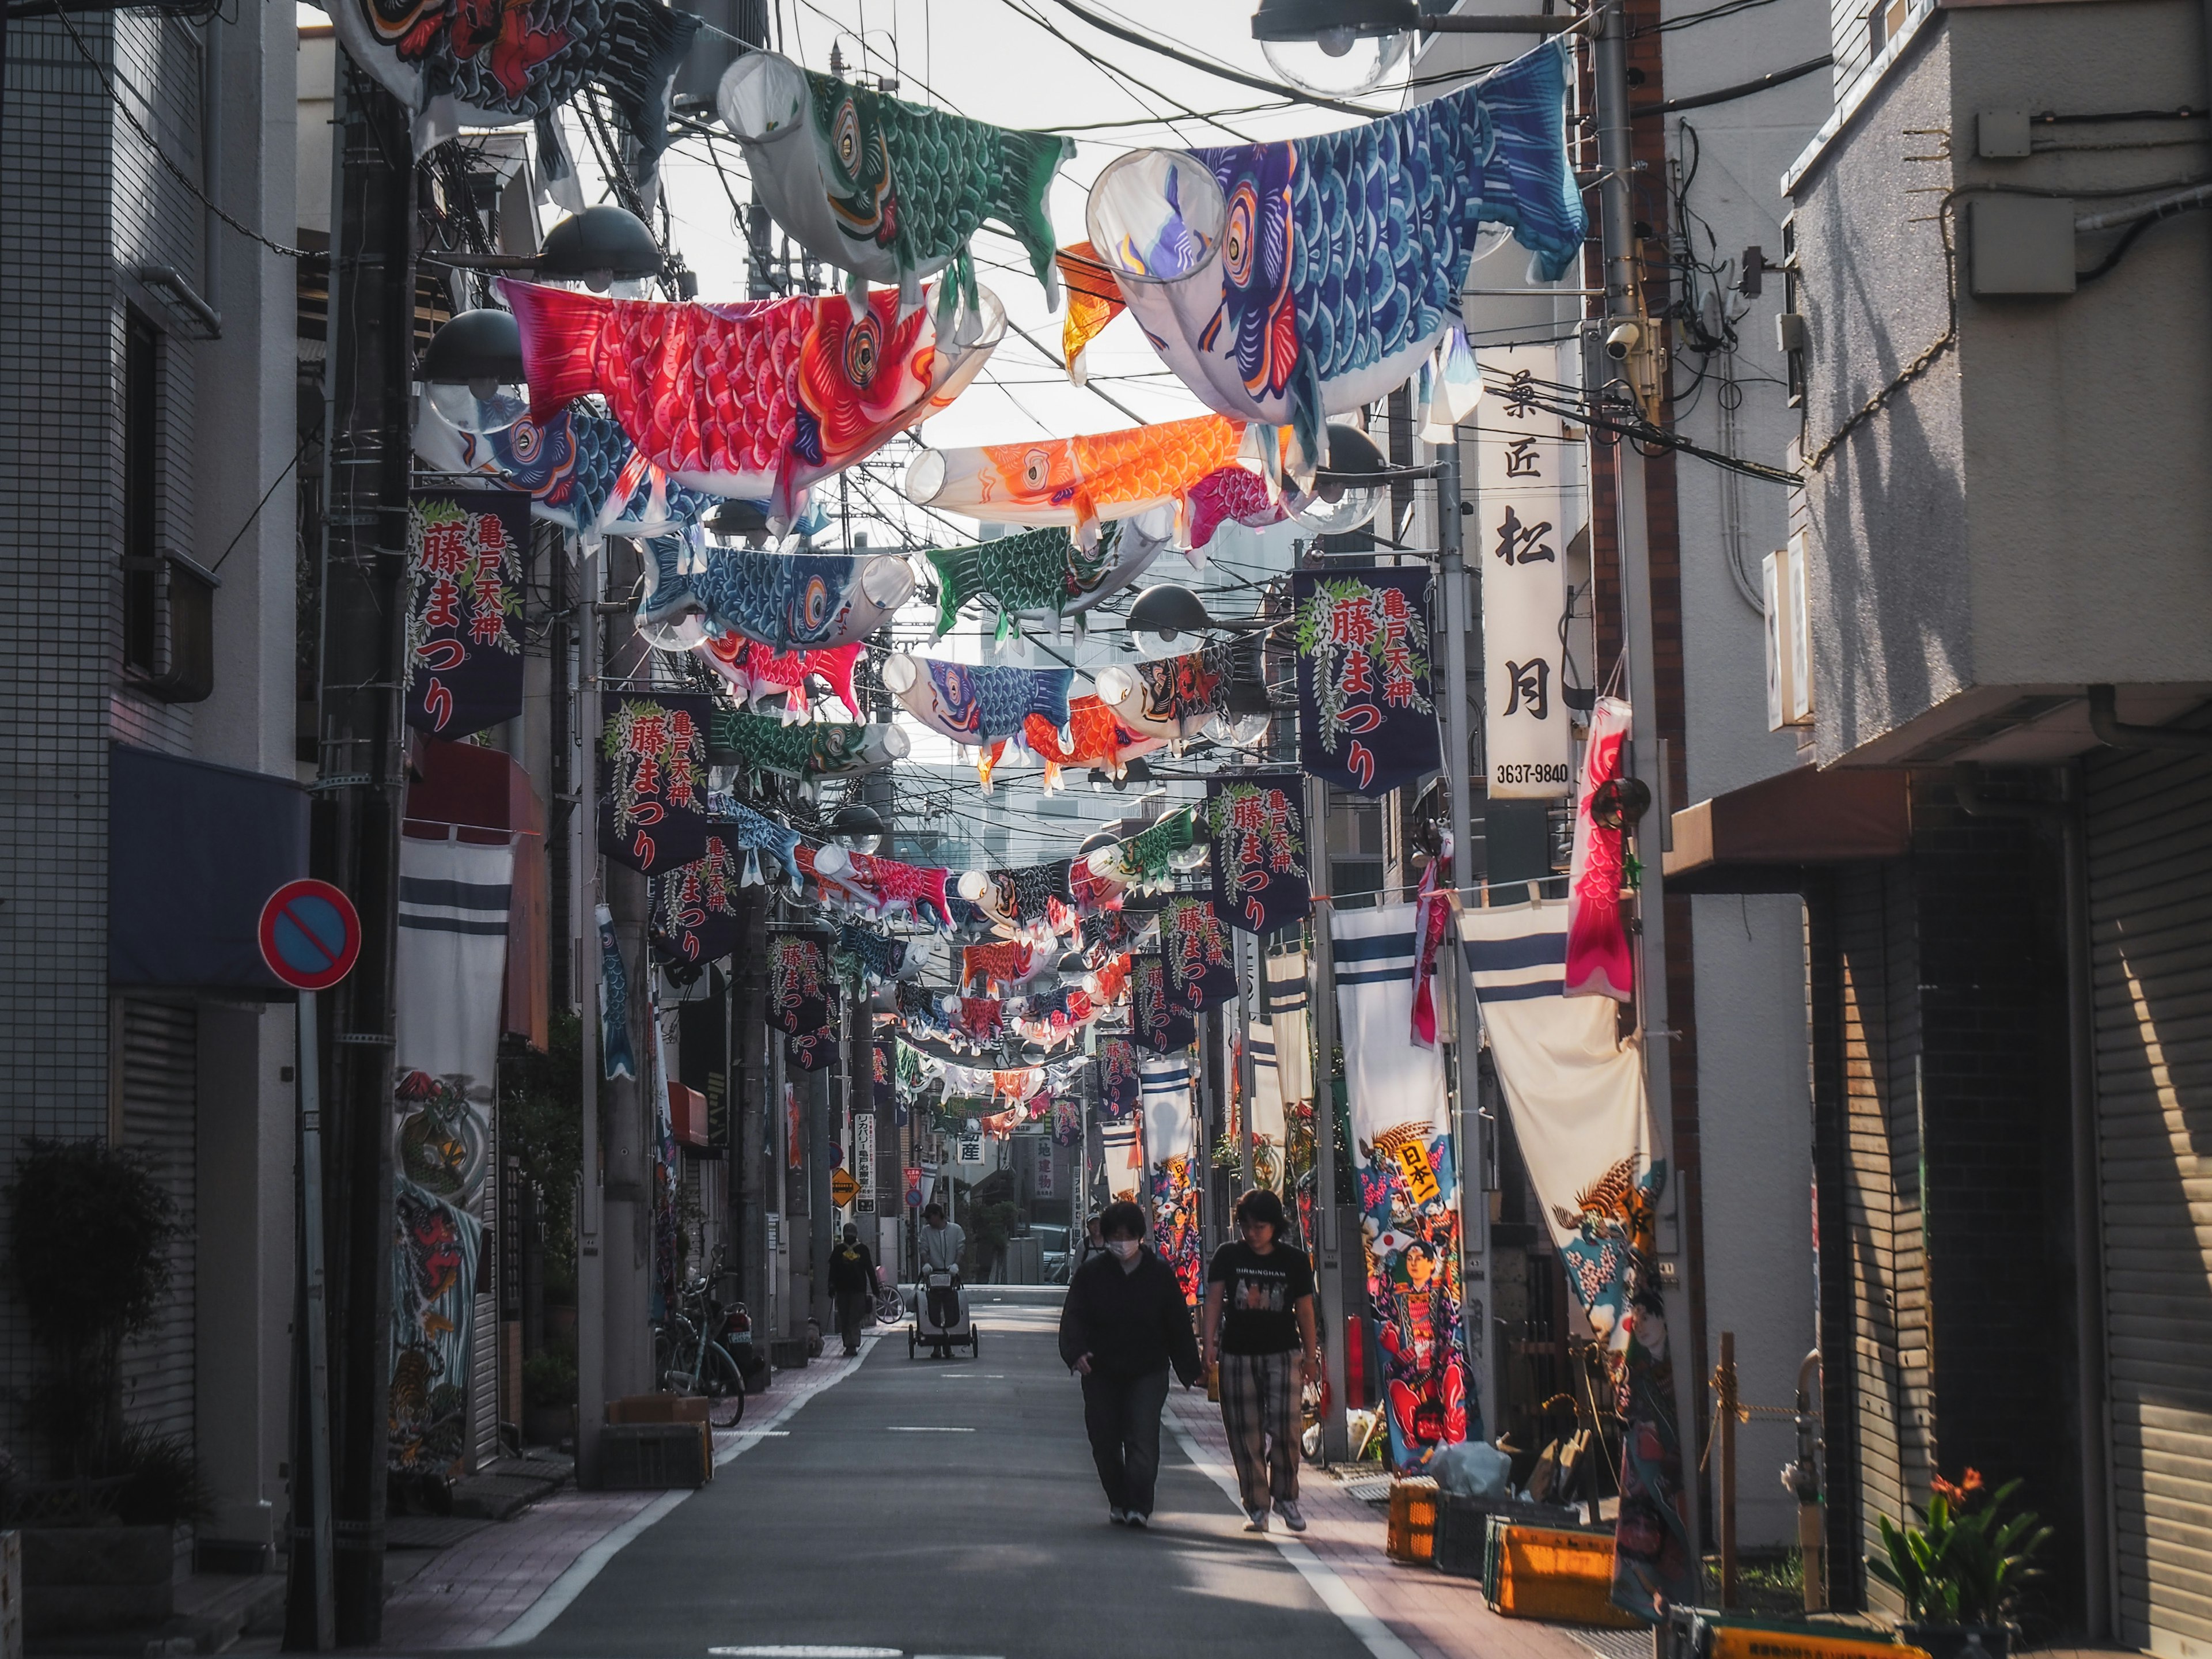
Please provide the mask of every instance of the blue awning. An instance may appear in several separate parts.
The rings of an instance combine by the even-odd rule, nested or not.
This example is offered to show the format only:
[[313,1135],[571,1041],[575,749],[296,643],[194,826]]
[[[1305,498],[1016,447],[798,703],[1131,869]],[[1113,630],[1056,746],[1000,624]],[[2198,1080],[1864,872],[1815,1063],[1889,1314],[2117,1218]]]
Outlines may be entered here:
[[109,777],[109,977],[113,985],[284,990],[262,962],[258,940],[258,920],[266,899],[283,883],[308,875],[308,797],[292,780],[113,744]]

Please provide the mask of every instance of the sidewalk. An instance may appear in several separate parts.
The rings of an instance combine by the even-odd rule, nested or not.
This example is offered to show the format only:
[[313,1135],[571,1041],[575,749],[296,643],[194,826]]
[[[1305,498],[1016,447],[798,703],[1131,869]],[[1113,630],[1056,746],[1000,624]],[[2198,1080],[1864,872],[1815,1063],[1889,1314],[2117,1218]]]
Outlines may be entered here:
[[[550,1497],[512,1520],[485,1527],[437,1554],[389,1592],[385,1607],[382,1647],[409,1651],[479,1648],[526,1640],[557,1614],[617,1549],[691,1496],[690,1491],[587,1492],[569,1489]],[[800,1370],[779,1372],[771,1392],[750,1399],[743,1426],[714,1433],[717,1469],[782,1424],[814,1395],[850,1373],[878,1338],[865,1338],[860,1360],[828,1353]]]
[[[1392,1561],[1383,1553],[1388,1522],[1383,1510],[1347,1496],[1335,1479],[1309,1468],[1300,1476],[1300,1507],[1310,1525],[1304,1534],[1289,1534],[1278,1522],[1269,1538],[1302,1541],[1418,1659],[1593,1659],[1594,1654],[1613,1659],[1651,1652],[1651,1637],[1640,1632],[1591,1630],[1583,1641],[1565,1627],[1498,1616],[1487,1609],[1478,1582]],[[1211,1461],[1225,1472],[1234,1469],[1218,1411],[1199,1398],[1171,1397],[1168,1413],[1172,1424]]]

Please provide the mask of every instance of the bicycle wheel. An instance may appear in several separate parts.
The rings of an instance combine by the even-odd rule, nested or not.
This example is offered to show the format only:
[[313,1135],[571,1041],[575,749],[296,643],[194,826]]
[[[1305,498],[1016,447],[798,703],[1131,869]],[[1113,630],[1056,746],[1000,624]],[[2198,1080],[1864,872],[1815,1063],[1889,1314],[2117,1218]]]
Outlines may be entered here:
[[746,1392],[742,1376],[734,1361],[719,1344],[710,1344],[700,1379],[700,1390],[708,1397],[708,1425],[716,1429],[730,1429],[739,1425],[745,1409]]

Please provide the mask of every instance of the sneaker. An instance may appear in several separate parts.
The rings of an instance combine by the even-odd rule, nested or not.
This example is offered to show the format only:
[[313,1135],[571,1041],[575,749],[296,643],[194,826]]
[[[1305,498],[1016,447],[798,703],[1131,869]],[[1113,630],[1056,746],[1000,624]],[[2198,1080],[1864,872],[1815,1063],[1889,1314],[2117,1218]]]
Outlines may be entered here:
[[1295,1500],[1283,1499],[1277,1502],[1276,1508],[1287,1528],[1293,1533],[1304,1533],[1307,1524]]
[[1268,1530],[1269,1520],[1268,1510],[1258,1508],[1247,1508],[1248,1521],[1245,1530],[1249,1532],[1264,1534]]
[[1125,1512],[1124,1523],[1132,1529],[1141,1530],[1147,1529],[1149,1522],[1149,1516],[1132,1510]]
[[1127,1524],[1129,1518],[1128,1512],[1121,1508],[1109,1506],[1109,1523],[1120,1526]]

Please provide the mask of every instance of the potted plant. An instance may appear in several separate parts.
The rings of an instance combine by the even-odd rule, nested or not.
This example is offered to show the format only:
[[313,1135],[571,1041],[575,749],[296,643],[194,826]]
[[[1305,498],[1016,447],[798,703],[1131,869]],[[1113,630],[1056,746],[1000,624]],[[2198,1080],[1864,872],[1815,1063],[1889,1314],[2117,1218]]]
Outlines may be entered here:
[[1885,1554],[1868,1557],[1869,1573],[1904,1597],[1908,1619],[1899,1631],[1906,1644],[1925,1650],[1936,1659],[2006,1659],[2013,1634],[2009,1620],[2022,1583],[2037,1572],[2032,1559],[2052,1534],[2033,1510],[2005,1514],[2023,1482],[2014,1479],[1977,1504],[1984,1484],[1979,1472],[1970,1468],[1957,1484],[1936,1475],[1928,1505],[1915,1524],[1900,1528],[1885,1516],[1879,1522]]

